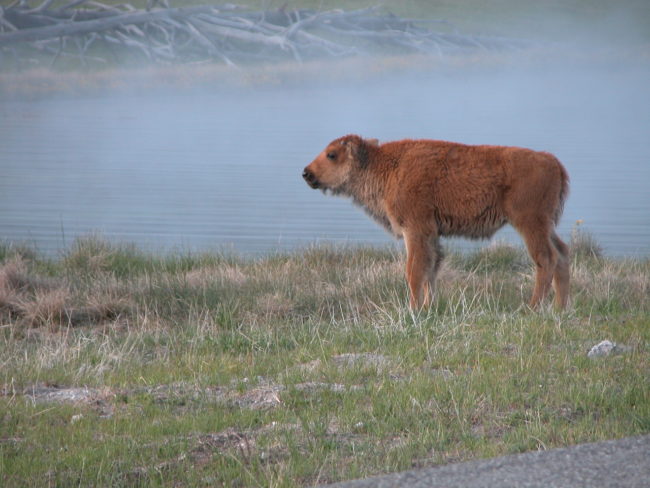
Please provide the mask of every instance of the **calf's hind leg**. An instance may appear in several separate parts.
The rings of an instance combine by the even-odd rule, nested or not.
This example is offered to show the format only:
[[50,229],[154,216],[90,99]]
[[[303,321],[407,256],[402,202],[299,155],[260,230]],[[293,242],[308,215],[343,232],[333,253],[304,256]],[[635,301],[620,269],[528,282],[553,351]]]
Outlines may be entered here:
[[425,283],[424,300],[424,305],[426,306],[431,304],[434,298],[437,275],[444,256],[438,237],[435,237],[430,240],[430,249],[431,263],[428,270],[427,279]]
[[568,301],[570,285],[570,259],[568,246],[561,240],[557,234],[553,231],[551,235],[551,240],[558,253],[558,257],[553,277],[553,285],[555,292],[555,307],[561,310],[565,308]]
[[529,304],[533,309],[543,300],[548,293],[558,264],[558,251],[551,241],[551,230],[549,225],[541,225],[537,224],[517,228],[523,237],[529,253],[536,266],[535,287]]

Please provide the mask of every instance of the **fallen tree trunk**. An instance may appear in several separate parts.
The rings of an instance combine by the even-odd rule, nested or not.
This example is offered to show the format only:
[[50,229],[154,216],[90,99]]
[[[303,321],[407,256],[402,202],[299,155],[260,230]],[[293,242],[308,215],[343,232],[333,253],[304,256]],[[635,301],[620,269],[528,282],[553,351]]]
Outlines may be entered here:
[[[128,5],[108,6],[93,0],[75,0],[59,9],[50,9],[52,0],[30,8],[28,0],[24,0],[0,11],[0,55],[9,54],[6,59],[20,60],[34,52],[54,52],[53,64],[62,56],[71,59],[78,58],[82,64],[99,59],[108,62],[118,60],[121,56],[144,57],[145,61],[171,63],[215,60],[232,65],[254,58],[271,62],[286,59],[301,61],[314,58],[349,56],[363,53],[376,54],[388,52],[392,54],[422,53],[440,56],[461,51],[521,49],[527,47],[526,41],[489,37],[479,38],[458,33],[444,20],[415,21],[381,13],[376,7],[352,11],[336,10],[322,12],[306,9],[253,12],[243,11],[234,6],[203,6],[138,10]],[[448,32],[437,32],[430,29],[431,24],[444,26]]]
[[134,13],[119,15],[112,15],[106,18],[82,21],[62,22],[47,26],[24,29],[0,35],[0,46],[23,41],[27,42],[65,36],[75,36],[104,31],[135,24],[144,24],[167,19],[184,19],[194,14],[210,12],[213,8],[206,6],[199,7],[173,8],[150,12]]

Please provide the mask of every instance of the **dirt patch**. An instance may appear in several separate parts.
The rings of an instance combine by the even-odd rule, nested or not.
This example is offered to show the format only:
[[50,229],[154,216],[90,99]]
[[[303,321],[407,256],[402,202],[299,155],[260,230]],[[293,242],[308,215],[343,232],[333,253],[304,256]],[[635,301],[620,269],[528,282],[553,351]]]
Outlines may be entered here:
[[255,410],[264,410],[276,407],[277,406],[282,403],[278,394],[286,388],[281,385],[270,385],[266,386],[258,387],[234,396],[229,399],[229,403],[241,408],[247,408]]
[[[88,406],[97,411],[100,417],[105,418],[111,417],[114,411],[113,401],[115,394],[109,389],[98,389],[83,387],[64,387],[56,385],[39,384],[27,387],[23,391],[23,395],[25,399],[35,404],[50,403],[81,405]],[[77,420],[81,417],[77,418],[72,420]]]
[[348,391],[354,391],[362,389],[363,387],[359,385],[353,385],[347,386],[342,384],[336,383],[312,382],[305,382],[293,386],[296,390],[310,393],[322,391],[329,391],[338,393],[342,393]]
[[99,390],[83,387],[62,387],[54,386],[38,385],[29,387],[24,392],[25,397],[36,403],[54,402],[57,403],[88,403],[96,399],[100,396]]
[[85,405],[97,408],[101,417],[108,417],[112,415],[116,401],[127,402],[129,397],[142,395],[150,397],[153,402],[181,409],[191,409],[206,403],[217,403],[226,406],[255,410],[265,410],[272,409],[282,404],[281,394],[292,388],[308,394],[316,394],[323,391],[329,391],[337,393],[360,390],[364,386],[321,382],[304,382],[288,387],[264,378],[259,379],[257,385],[248,387],[249,382],[247,378],[241,381],[233,381],[229,386],[198,386],[182,382],[152,386],[122,389],[96,388],[47,384],[37,384],[29,386],[18,392],[6,385],[0,391],[2,396],[23,396],[26,400],[35,404],[47,403]]
[[154,402],[163,404],[180,405],[184,405],[190,402],[208,402],[210,403],[226,401],[229,390],[223,387],[200,387],[186,383],[181,382],[177,383],[159,385],[152,387],[145,387],[122,391],[122,395],[145,394],[150,395]]
[[194,439],[195,445],[187,454],[192,464],[199,467],[208,464],[214,455],[234,451],[246,456],[251,456],[257,447],[256,438],[254,434],[236,430],[232,427],[217,433],[200,434]]
[[126,395],[141,394],[150,395],[156,403],[166,404],[179,407],[184,407],[192,403],[220,403],[226,405],[257,410],[262,410],[277,407],[281,402],[278,394],[286,388],[282,386],[266,380],[262,385],[239,391],[239,385],[248,383],[248,381],[234,382],[228,386],[211,386],[201,387],[184,383],[178,383],[133,389],[121,392]]

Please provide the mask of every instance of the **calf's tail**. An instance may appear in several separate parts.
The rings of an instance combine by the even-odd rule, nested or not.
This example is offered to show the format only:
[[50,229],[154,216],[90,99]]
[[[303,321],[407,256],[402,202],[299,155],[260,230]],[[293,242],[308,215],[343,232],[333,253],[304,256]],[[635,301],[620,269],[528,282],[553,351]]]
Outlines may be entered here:
[[555,225],[558,224],[563,212],[564,208],[564,204],[569,193],[569,176],[566,170],[562,164],[558,162],[560,170],[561,178],[561,185],[558,204],[555,211],[554,218]]

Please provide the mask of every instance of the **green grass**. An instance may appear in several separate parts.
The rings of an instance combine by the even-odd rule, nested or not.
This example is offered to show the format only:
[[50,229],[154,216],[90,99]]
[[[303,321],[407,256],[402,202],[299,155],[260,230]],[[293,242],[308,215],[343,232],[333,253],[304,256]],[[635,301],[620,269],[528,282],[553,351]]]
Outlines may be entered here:
[[[555,447],[650,432],[650,303],[650,259],[611,259],[596,251],[594,240],[577,232],[573,237],[572,306],[560,315],[549,307],[535,313],[523,306],[532,289],[532,268],[523,249],[495,245],[467,255],[451,254],[441,272],[438,296],[430,309],[415,314],[408,309],[402,254],[382,249],[318,247],[256,259],[214,254],[149,255],[132,246],[111,245],[95,238],[78,241],[58,260],[47,259],[28,249],[0,246],[0,485],[11,486],[304,486],[438,464]],[[590,347],[605,338],[629,347],[621,354],[593,361],[585,356]]]

